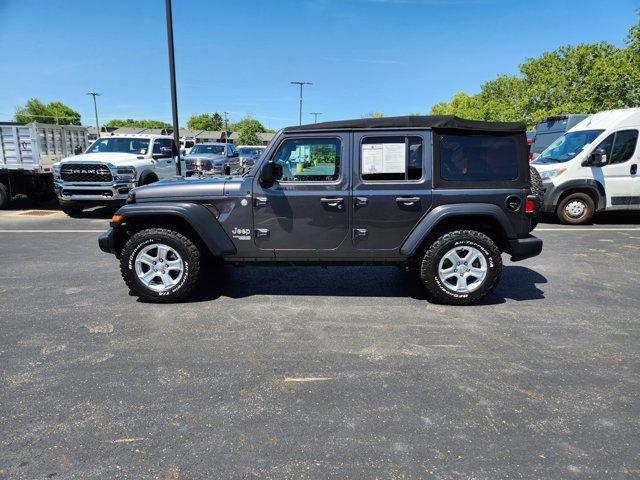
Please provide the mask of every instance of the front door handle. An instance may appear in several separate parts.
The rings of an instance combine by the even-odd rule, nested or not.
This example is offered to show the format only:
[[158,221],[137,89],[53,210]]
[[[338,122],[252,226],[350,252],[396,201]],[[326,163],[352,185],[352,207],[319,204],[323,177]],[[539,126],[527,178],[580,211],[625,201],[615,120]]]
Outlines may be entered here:
[[412,205],[420,201],[420,197],[397,197],[396,200],[397,203],[401,203],[408,206]]
[[368,198],[364,197],[356,197],[354,202],[356,207],[360,207],[367,206],[368,204]]
[[637,174],[637,164],[632,164],[630,170],[630,174],[633,175]]
[[342,197],[338,197],[332,198],[324,197],[320,199],[321,203],[331,207],[336,207],[340,210],[342,208],[342,204],[344,200]]

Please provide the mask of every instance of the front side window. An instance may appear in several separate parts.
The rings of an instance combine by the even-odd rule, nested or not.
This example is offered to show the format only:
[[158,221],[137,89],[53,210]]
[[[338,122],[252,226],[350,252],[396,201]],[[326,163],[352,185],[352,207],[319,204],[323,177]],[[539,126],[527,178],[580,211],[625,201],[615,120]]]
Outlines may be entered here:
[[366,137],[362,140],[361,149],[361,176],[363,180],[375,181],[418,180],[422,178],[422,171],[423,143],[421,137],[413,136],[381,136],[379,137]]
[[150,139],[136,138],[110,137],[106,137],[104,138],[100,138],[94,142],[88,150],[87,153],[100,153],[104,152],[127,153],[144,155],[148,152]]
[[608,164],[612,164],[623,163],[627,161],[632,157],[635,150],[638,137],[638,130],[627,130],[614,133],[610,135],[595,148],[605,150],[608,160],[609,158]]
[[153,146],[153,154],[161,154],[162,152],[162,148],[172,148],[173,146],[173,140],[169,139],[156,139]]
[[581,130],[583,131],[568,132],[557,139],[535,159],[532,163],[537,164],[562,163],[571,160],[592,143],[604,130]]
[[274,162],[282,167],[282,174],[278,181],[336,181],[339,177],[341,154],[341,143],[339,139],[312,139],[293,139],[285,140],[280,146],[274,157]]
[[439,141],[440,177],[444,180],[454,182],[465,182],[504,181],[515,180],[518,176],[518,165],[520,161],[519,144],[519,135],[471,134],[442,134]]

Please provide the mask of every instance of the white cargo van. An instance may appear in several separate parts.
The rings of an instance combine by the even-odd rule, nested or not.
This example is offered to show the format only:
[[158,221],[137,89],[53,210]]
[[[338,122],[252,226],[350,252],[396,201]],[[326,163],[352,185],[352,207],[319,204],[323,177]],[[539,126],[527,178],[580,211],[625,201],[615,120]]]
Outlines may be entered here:
[[531,163],[540,173],[545,190],[543,212],[555,213],[563,223],[574,224],[581,224],[589,222],[596,211],[625,210],[640,210],[640,176],[637,171],[640,160],[640,150],[638,146],[638,139],[640,127],[640,107],[599,112],[588,117],[555,141]]

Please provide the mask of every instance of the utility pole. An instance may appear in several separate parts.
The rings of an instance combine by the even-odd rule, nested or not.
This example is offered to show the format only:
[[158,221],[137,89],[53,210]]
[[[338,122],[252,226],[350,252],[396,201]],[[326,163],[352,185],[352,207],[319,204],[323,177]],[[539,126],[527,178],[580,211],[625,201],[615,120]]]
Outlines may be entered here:
[[303,124],[302,123],[302,115],[303,97],[302,92],[304,84],[305,85],[310,85],[314,84],[312,82],[302,81],[292,81],[291,84],[299,85],[300,90],[299,99],[299,125]]
[[314,115],[314,123],[317,123],[317,120],[318,116],[322,114],[322,112],[310,112],[310,115]]
[[173,34],[172,15],[171,0],[165,0],[167,38],[168,44],[168,55],[170,75],[171,93],[174,142],[177,150],[176,176],[182,177],[181,167],[180,148],[179,134],[178,115],[177,102],[176,83],[175,66],[174,49]]
[[[225,136],[225,146],[228,142],[228,134],[229,136],[228,127],[228,112],[224,111],[226,112],[222,112],[224,116]],[[226,155],[226,151],[225,149],[225,153]]]
[[96,132],[98,139],[100,136],[100,130],[98,116],[96,98],[97,96],[101,96],[101,93],[95,92],[88,92],[87,95],[91,95],[93,98],[94,108],[96,127]]

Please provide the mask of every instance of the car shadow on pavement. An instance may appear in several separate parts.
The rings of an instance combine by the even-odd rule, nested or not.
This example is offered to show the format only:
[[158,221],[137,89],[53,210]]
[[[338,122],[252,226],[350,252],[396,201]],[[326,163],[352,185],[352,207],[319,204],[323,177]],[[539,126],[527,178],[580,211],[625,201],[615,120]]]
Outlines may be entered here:
[[[33,210],[60,211],[61,209],[57,199],[45,202],[37,202],[30,199],[25,196],[18,196],[12,200],[6,210],[16,211],[23,210]],[[98,206],[88,208],[78,215],[78,218],[99,219],[110,219],[115,212],[122,204],[116,205]]]
[[[199,289],[188,301],[197,302],[214,300],[220,297],[227,297],[237,299],[260,295],[297,296],[353,297],[404,297],[422,300],[429,300],[426,292],[415,273],[407,272],[394,266],[302,267],[253,266],[236,268],[229,266],[218,266],[206,270]],[[547,282],[546,278],[533,270],[522,266],[504,266],[502,279],[497,289],[481,303],[487,305],[505,303],[508,299],[518,301],[544,299],[544,293],[536,286]]]

